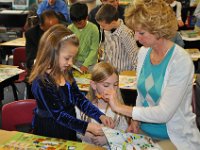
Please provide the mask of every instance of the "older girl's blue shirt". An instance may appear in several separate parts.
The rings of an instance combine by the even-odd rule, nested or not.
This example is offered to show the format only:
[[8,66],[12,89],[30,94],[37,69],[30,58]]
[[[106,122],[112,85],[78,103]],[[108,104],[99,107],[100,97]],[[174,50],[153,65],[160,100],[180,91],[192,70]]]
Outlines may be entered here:
[[[161,91],[167,66],[171,57],[173,53],[174,49],[175,46],[173,46],[167,53],[165,57],[160,64],[154,65],[151,63],[150,56],[152,49],[149,49],[144,62],[139,78],[137,87],[139,91],[142,95],[144,99],[143,104],[144,108],[145,107],[157,106],[159,103],[162,96],[161,93],[162,95]],[[161,124],[157,123],[152,123],[142,122],[141,125],[141,129],[146,133],[153,138],[160,139],[168,139],[169,137],[167,131],[166,125],[165,123]]]
[[37,102],[37,106],[35,115],[39,115],[38,112],[42,112],[44,117],[54,120],[59,124],[69,130],[73,130],[80,133],[84,134],[89,123],[82,120],[77,119],[73,112],[74,111],[75,113],[75,109],[71,111],[68,110],[70,110],[76,106],[87,115],[93,118],[97,121],[101,123],[100,116],[104,114],[95,106],[82,94],[77,85],[75,81],[71,84],[68,82],[66,82],[66,85],[62,87],[56,87],[58,86],[51,81],[53,81],[51,77],[47,74],[46,74],[43,82],[39,77],[33,81],[32,88],[32,92]]

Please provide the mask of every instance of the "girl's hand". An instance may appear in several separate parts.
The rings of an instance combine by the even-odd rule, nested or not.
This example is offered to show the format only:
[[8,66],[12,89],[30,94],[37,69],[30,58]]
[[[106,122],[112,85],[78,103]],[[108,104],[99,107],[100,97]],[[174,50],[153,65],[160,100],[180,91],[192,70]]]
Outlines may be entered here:
[[88,68],[84,66],[81,66],[80,69],[83,73],[87,73],[88,72]]
[[86,131],[92,133],[93,135],[100,136],[104,135],[102,128],[102,126],[95,123],[88,123],[88,127],[87,127]]
[[129,126],[127,129],[127,132],[138,133],[139,133],[140,126],[140,122],[135,120],[132,120],[132,118]]
[[99,118],[104,125],[110,127],[110,128],[114,128],[115,124],[113,120],[111,120],[113,119],[104,115],[101,115],[100,118]]
[[106,90],[108,91],[104,91],[102,98],[109,103],[110,106],[112,110],[117,112],[117,110],[120,106],[121,104],[118,98],[117,93],[115,90]]
[[103,146],[107,144],[108,142],[106,136],[105,135],[103,136],[94,136],[92,137],[92,141],[95,145],[99,146]]

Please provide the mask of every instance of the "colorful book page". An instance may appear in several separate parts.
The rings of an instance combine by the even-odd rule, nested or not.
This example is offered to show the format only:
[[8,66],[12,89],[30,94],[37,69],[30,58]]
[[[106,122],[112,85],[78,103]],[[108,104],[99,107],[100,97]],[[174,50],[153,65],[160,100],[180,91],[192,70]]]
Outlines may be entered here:
[[111,150],[161,150],[161,149],[158,144],[154,143],[150,137],[144,135],[131,133],[126,133],[123,131],[121,131],[104,127],[103,126],[103,130],[105,135],[107,139]]
[[52,138],[40,136],[35,135],[31,134],[21,133],[23,132],[19,132],[8,141],[2,145],[0,145],[0,149],[7,150],[15,150],[13,149],[22,150],[82,150],[84,149],[89,145],[81,143],[78,142],[68,141],[61,139]]

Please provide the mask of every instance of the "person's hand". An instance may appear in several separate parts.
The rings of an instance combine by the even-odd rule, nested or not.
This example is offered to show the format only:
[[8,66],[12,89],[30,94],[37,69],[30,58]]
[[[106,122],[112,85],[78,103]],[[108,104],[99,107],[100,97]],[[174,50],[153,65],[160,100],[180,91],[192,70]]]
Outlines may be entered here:
[[135,120],[132,120],[132,118],[129,126],[127,129],[127,132],[138,133],[139,133],[140,126],[140,122]]
[[88,72],[88,68],[84,66],[81,66],[80,69],[83,73],[87,73]]
[[119,98],[118,100],[117,92],[114,90],[106,90],[108,91],[104,91],[102,98],[107,102],[108,102],[110,106],[113,111],[117,111],[117,108],[119,108],[121,104]]
[[100,118],[99,118],[104,125],[110,127],[110,128],[114,128],[115,124],[113,120],[111,120],[113,119],[104,115],[101,115]]
[[100,136],[104,135],[102,128],[102,126],[95,123],[88,123],[88,127],[87,127],[86,131],[92,133],[93,135]]
[[178,20],[178,25],[179,27],[183,27],[184,25],[183,21],[182,20]]
[[103,146],[107,144],[108,142],[106,136],[105,135],[103,136],[94,136],[92,137],[92,141],[95,145],[99,146]]

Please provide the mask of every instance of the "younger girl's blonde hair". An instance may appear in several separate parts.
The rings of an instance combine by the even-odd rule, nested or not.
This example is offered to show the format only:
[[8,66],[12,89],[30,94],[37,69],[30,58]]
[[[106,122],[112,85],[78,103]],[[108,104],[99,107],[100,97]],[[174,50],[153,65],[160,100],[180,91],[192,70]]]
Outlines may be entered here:
[[[103,62],[99,62],[101,63],[97,63],[93,68],[93,69],[91,73],[91,80],[97,83],[103,82],[104,81],[108,78],[113,74],[116,74],[119,78],[119,74],[115,67],[114,67],[109,63]],[[96,99],[95,91],[93,90],[91,86],[90,85],[89,93],[88,91],[87,98],[92,101]],[[122,104],[123,102],[124,104],[121,94],[120,90],[119,88],[117,90],[118,98]]]

